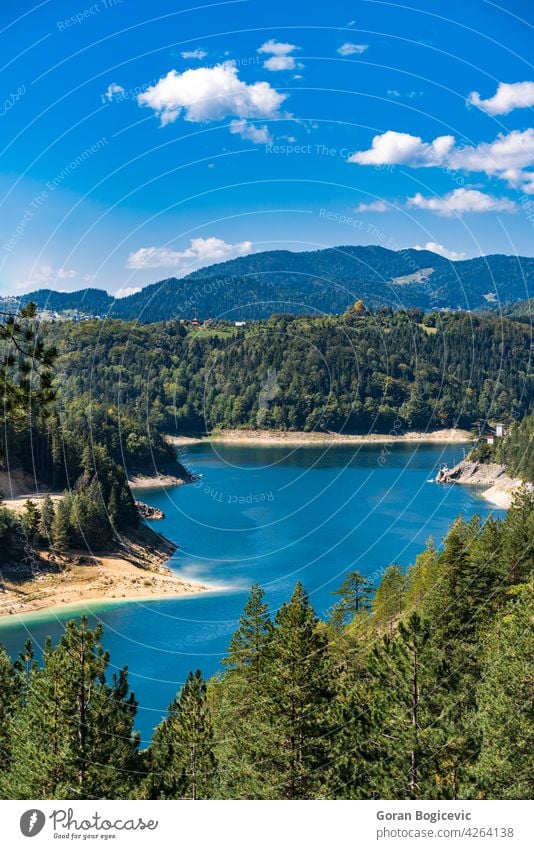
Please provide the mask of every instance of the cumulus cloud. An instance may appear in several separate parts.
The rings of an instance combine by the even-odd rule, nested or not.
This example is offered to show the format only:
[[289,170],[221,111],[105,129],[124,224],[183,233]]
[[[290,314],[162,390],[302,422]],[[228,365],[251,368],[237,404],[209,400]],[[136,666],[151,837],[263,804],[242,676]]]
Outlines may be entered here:
[[133,286],[134,287],[123,287],[118,290],[114,293],[114,297],[120,299],[118,298],[123,298],[137,293],[141,291],[141,287],[137,287]]
[[380,213],[390,211],[391,209],[390,205],[386,201],[378,200],[367,203],[361,203],[353,210],[357,213],[370,212],[376,212]]
[[272,56],[263,63],[263,67],[271,71],[293,70],[296,66],[296,59],[292,56]]
[[467,255],[463,252],[457,252],[450,250],[438,243],[430,241],[423,246],[417,245],[413,246],[415,250],[425,250],[430,251],[453,261],[465,259]]
[[455,149],[450,158],[451,167],[472,171],[480,171],[489,175],[500,174],[507,179],[506,172],[512,169],[521,169],[534,165],[534,129],[530,128],[524,131],[516,130],[509,133],[500,133],[493,142],[480,144],[475,147],[469,146]]
[[419,137],[390,130],[373,138],[371,148],[365,151],[355,152],[348,158],[348,162],[366,165],[403,164],[418,167],[442,164],[454,146],[455,140],[453,136],[440,136],[430,143],[426,143]]
[[264,54],[271,54],[277,56],[284,56],[300,48],[293,44],[285,42],[278,42],[273,39],[270,39],[258,48],[257,52]]
[[229,117],[244,118],[262,118],[271,117],[277,114],[280,106],[288,95],[278,93],[268,82],[259,82],[248,84],[239,79],[237,66],[232,60],[213,66],[187,70],[182,73],[172,70],[155,84],[139,95],[137,99],[139,105],[151,108],[159,116],[162,126],[175,121],[182,113],[185,120],[192,122],[202,122],[219,121]]
[[455,138],[449,135],[438,137],[429,143],[423,141],[420,137],[389,130],[382,134],[374,137],[370,149],[356,152],[349,157],[349,162],[365,165],[389,165],[400,164],[415,168],[422,167],[439,167],[470,172],[480,172],[506,180],[513,187],[520,188],[529,193],[534,193],[532,173],[522,170],[534,165],[534,129],[530,128],[524,131],[516,130],[509,133],[501,133],[491,142],[470,146],[458,147]]
[[258,144],[272,144],[272,138],[266,125],[259,127],[253,124],[249,124],[244,120],[233,120],[230,124],[230,131],[231,133],[240,135],[243,139],[251,141]]
[[181,252],[168,248],[149,247],[140,249],[130,254],[127,264],[128,268],[137,270],[153,268],[165,268],[172,269],[175,274],[185,274],[198,267],[245,255],[251,252],[253,245],[251,241],[246,241],[234,244],[230,244],[216,237],[190,239],[190,246]]
[[505,115],[517,108],[526,108],[534,106],[534,82],[530,81],[509,84],[505,83],[499,83],[496,93],[491,97],[485,100],[481,98],[480,94],[475,91],[471,92],[468,97],[467,102],[479,108],[485,112],[493,116],[500,115]]
[[190,50],[182,51],[181,54],[182,58],[187,59],[193,59],[200,60],[207,56],[207,51],[200,49]]
[[111,83],[108,87],[106,91],[102,97],[109,102],[112,101],[114,96],[124,93],[125,91],[124,87],[115,83]]
[[289,54],[299,49],[296,45],[286,42],[277,42],[273,39],[270,40],[261,45],[257,52],[264,54],[271,54],[269,58],[264,61],[263,67],[274,72],[294,69],[297,67],[295,57]]
[[349,42],[346,42],[337,49],[337,53],[343,56],[347,56],[364,53],[368,48],[369,45],[361,44],[357,44]]
[[515,204],[510,200],[493,196],[474,189],[458,188],[442,197],[424,197],[420,192],[407,199],[407,207],[416,208],[433,212],[444,216],[461,215],[465,213],[500,212],[515,212]]

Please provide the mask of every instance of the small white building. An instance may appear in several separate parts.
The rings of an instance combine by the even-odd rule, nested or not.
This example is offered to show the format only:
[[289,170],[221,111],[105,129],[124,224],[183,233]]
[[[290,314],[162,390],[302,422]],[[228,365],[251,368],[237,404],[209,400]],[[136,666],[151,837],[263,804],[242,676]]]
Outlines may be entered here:
[[495,426],[495,435],[498,437],[505,437],[507,434],[507,429],[505,424],[501,423],[497,423]]

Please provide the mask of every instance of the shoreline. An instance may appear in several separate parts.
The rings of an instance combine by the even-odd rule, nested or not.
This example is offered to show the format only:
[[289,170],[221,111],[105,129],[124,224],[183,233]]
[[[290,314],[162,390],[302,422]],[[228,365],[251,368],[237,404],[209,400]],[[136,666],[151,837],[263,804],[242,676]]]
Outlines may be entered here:
[[217,442],[244,444],[276,444],[299,445],[315,444],[319,445],[350,444],[386,444],[398,442],[462,443],[474,441],[473,435],[469,431],[453,428],[426,432],[414,431],[386,434],[346,434],[290,431],[233,429],[229,430],[215,431],[208,436],[195,438],[170,435],[165,436],[166,440],[173,445],[180,446]]
[[440,482],[447,484],[471,485],[479,488],[488,487],[481,492],[481,497],[493,504],[500,509],[508,510],[512,505],[514,496],[523,486],[530,486],[518,478],[511,478],[503,465],[494,463],[482,463],[465,459],[452,468],[441,473],[443,476]]
[[156,533],[147,525],[143,524],[127,536],[121,536],[117,548],[94,555],[85,551],[69,551],[64,557],[58,558],[46,550],[37,550],[34,573],[30,574],[14,566],[6,566],[0,573],[0,621],[19,615],[43,611],[50,615],[68,606],[155,599],[176,598],[214,590],[215,588],[174,574],[167,564],[177,548],[176,544]]
[[[186,580],[174,575],[166,566],[156,571],[143,570],[125,558],[113,553],[99,557],[75,556],[66,561],[62,571],[44,571],[34,578],[22,581],[3,575],[1,580],[0,603],[0,622],[9,621],[14,617],[41,613],[51,616],[71,608],[76,609],[127,602],[183,598],[191,595],[214,591],[214,587]],[[79,565],[75,560],[92,560],[90,564]]]
[[128,483],[131,490],[142,489],[159,489],[188,484],[188,481],[173,475],[167,474],[146,475],[142,474],[138,474],[128,479]]

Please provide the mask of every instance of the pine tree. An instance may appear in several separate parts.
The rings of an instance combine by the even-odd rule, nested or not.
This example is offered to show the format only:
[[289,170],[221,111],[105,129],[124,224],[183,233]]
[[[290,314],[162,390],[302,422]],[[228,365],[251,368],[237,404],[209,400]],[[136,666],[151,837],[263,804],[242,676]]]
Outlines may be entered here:
[[333,595],[340,597],[340,601],[335,604],[330,612],[330,621],[333,626],[337,628],[342,628],[348,621],[362,612],[368,612],[370,608],[370,601],[373,591],[372,583],[357,571],[351,571],[346,576],[339,589],[333,592]]
[[373,776],[373,786],[377,798],[435,798],[438,790],[433,781],[433,725],[436,709],[433,703],[436,697],[437,679],[432,678],[428,654],[429,626],[414,611],[406,621],[398,624],[398,632],[393,638],[388,635],[384,637],[382,645],[374,650],[371,667],[375,680],[376,710],[373,736],[377,742],[387,740],[383,759],[374,763]]
[[60,555],[64,554],[70,545],[72,532],[71,528],[70,517],[72,500],[70,496],[65,494],[62,499],[58,502],[51,528],[51,533],[52,547],[55,553]]
[[476,797],[498,799],[530,799],[534,790],[534,744],[533,721],[534,717],[532,659],[534,652],[532,621],[534,610],[534,586],[531,582],[523,590],[509,611],[496,619],[487,638],[484,656],[483,673],[477,692],[478,708],[475,721],[482,733],[481,752],[473,771],[475,783],[470,793]]
[[[0,776],[5,775],[10,765],[13,742],[12,729],[14,717],[21,703],[22,682],[16,668],[11,662],[4,649],[0,646]],[[2,782],[0,777],[0,790]]]
[[38,530],[39,535],[42,542],[47,545],[51,545],[52,535],[52,530],[55,514],[54,505],[50,495],[47,494],[43,499],[41,503],[41,512]]
[[263,591],[256,583],[252,588],[237,629],[230,643],[227,655],[223,662],[225,673],[213,686],[213,697],[216,705],[215,723],[218,745],[219,768],[222,794],[229,798],[263,798],[265,790],[264,764],[268,754],[269,730],[267,704],[268,649],[273,635],[273,629]]
[[405,606],[407,610],[415,608],[420,609],[422,602],[432,586],[436,576],[436,566],[438,559],[438,555],[433,538],[430,538],[427,542],[425,550],[416,556],[415,562],[408,572],[406,578],[407,587],[405,599]]
[[41,518],[39,509],[35,503],[29,499],[25,502],[22,517],[22,524],[30,543],[34,542],[37,537]]
[[74,620],[67,623],[65,632],[55,649],[49,639],[44,649],[42,669],[29,662],[26,697],[13,722],[13,733],[18,743],[13,752],[11,769],[6,778],[8,798],[80,798],[99,799],[129,797],[136,780],[138,736],[132,731],[137,703],[128,693],[126,670],[122,670],[109,686],[104,678],[110,659],[99,643],[102,632],[101,625],[91,631],[84,617],[78,627]]
[[406,578],[401,568],[394,564],[387,568],[377,589],[372,604],[372,614],[375,622],[389,628],[392,634],[395,622],[400,618],[403,611],[405,602]]
[[332,726],[328,708],[332,697],[327,639],[324,630],[319,629],[317,619],[302,585],[298,582],[290,601],[282,606],[276,615],[274,635],[269,650],[268,694],[271,732],[269,740],[270,758],[264,774],[272,798],[296,799],[320,797],[328,793],[328,732]]
[[199,670],[190,673],[180,694],[170,705],[167,718],[156,729],[149,753],[149,774],[147,782],[147,792],[150,798],[161,799],[213,799],[217,784],[217,764],[215,759],[211,714],[207,701],[206,684]]

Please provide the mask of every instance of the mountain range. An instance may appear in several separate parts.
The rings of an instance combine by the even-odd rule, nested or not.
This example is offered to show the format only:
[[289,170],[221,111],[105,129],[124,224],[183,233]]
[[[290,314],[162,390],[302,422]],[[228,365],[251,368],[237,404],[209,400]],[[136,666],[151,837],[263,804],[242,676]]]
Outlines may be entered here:
[[255,253],[203,268],[179,279],[171,277],[154,283],[127,297],[115,298],[103,290],[92,288],[66,293],[43,289],[21,296],[16,303],[35,302],[38,308],[65,315],[72,312],[86,316],[106,316],[149,323],[174,318],[192,319],[223,318],[231,321],[267,318],[273,313],[330,314],[342,313],[356,300],[361,299],[371,308],[385,306],[396,308],[495,310],[529,298],[534,294],[534,258],[496,255],[453,261],[431,251],[410,249],[394,251],[378,246],[342,246],[314,251],[296,252],[280,250]]

